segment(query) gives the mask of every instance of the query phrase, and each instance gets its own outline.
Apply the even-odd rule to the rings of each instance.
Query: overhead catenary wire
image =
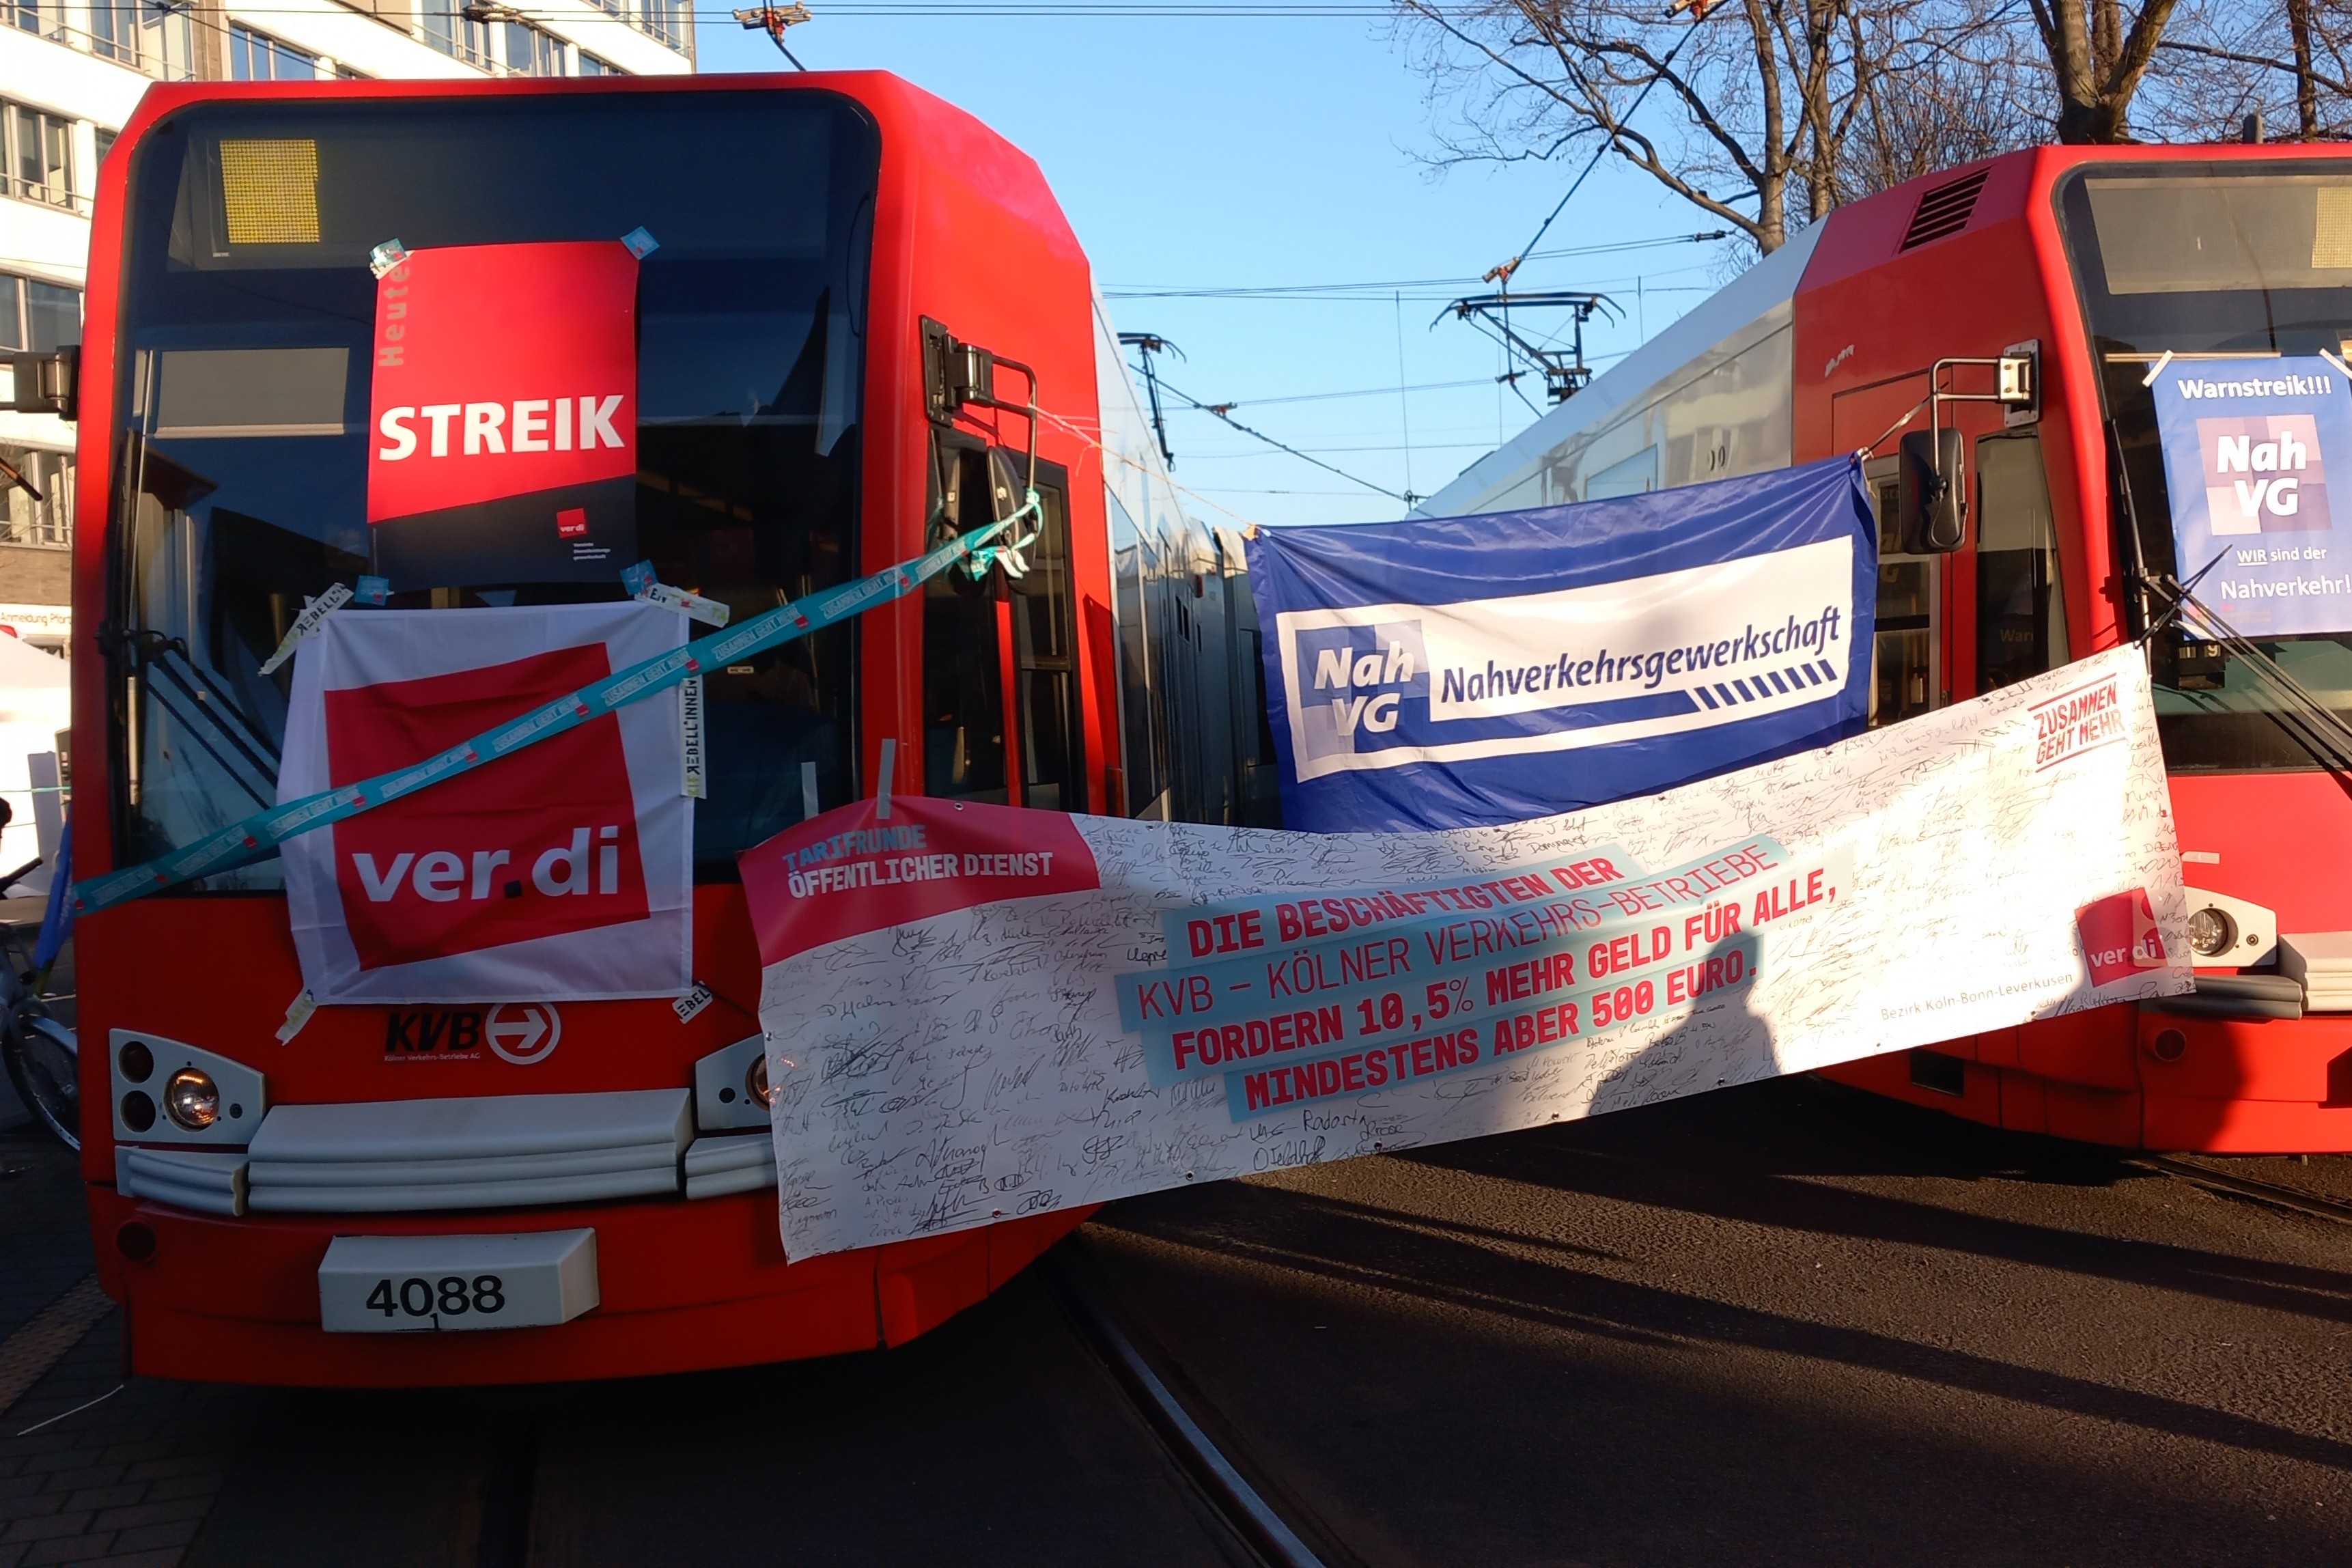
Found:
[[[1197,411],[1211,415],[1235,430],[1342,479],[1405,504],[1411,504],[1402,494],[1349,472],[1232,418],[1230,411],[1236,404],[1211,404],[1195,398],[1163,379],[1159,383],[1162,389]]]
[[[1302,296],[1432,288],[1454,289],[1485,280],[1479,278],[1462,276],[1330,283],[1250,286],[1185,285],[1157,283],[1106,284],[1103,291],[1108,299],[1254,297],[1298,295]],[[1565,247],[1526,254],[1520,261],[1612,254],[1715,241],[1729,237],[1729,231],[1717,230],[1583,247]]]

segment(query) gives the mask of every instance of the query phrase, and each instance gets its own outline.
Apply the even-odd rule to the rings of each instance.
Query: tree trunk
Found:
[[[2286,0],[2286,13],[2293,47],[2299,139],[2305,142],[2319,140],[2316,84],[2314,74],[2310,0]]]
[[[1759,196],[1757,241],[1760,254],[1770,255],[1786,241],[1785,201],[1789,166],[1781,80],[1770,22],[1759,0],[1748,0],[1745,9],[1751,29],[1759,79],[1762,116],[1755,184]]]

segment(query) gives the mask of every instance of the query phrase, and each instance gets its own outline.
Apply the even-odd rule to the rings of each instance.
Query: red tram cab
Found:
[[[1129,401],[1115,343],[1093,300],[1087,262],[1034,163],[962,112],[884,74],[488,82],[155,86],[103,170],[90,265],[79,406],[74,655],[77,873],[89,878],[188,845],[278,799],[289,669],[260,672],[309,600],[375,574],[393,606],[460,616],[481,607],[624,601],[618,570],[636,558],[740,617],[854,580],[1003,514],[1034,471],[1042,511],[1028,571],[994,585],[935,579],[922,591],[704,679],[705,795],[692,806],[691,973],[710,998],[334,1005],[304,1019],[280,867],[274,858],[86,917],[78,929],[85,1175],[105,1287],[123,1306],[137,1371],[163,1376],[377,1385],[615,1376],[814,1355],[900,1342],[981,1300],[1085,1216],[1046,1214],[934,1240],[789,1263],[779,1244],[757,1016],[761,974],[733,857],[817,808],[900,791],[1018,805],[1236,820],[1271,792],[1221,694],[1257,662],[1235,552],[1182,521]],[[416,542],[395,565],[364,501],[372,447],[419,460],[460,439],[610,444],[608,390],[371,413],[379,265],[431,248],[624,241],[643,253],[634,298],[635,468],[557,510],[558,539],[627,545],[594,572],[486,564],[483,540],[462,530]],[[494,338],[505,315],[563,310],[494,255],[467,308]],[[415,886],[455,900],[467,886],[455,853],[417,861]],[[476,899],[504,856],[477,855]]]
[[[2153,385],[2160,364],[2352,353],[2352,148],[2328,146],[2040,147],[1927,177],[1842,208],[1812,226],[1433,498],[1432,515],[1621,495],[1862,450],[1882,522],[1872,723],[1895,722],[2133,638],[2205,562],[2178,562]],[[2338,628],[2253,639],[2334,717],[2319,718],[2227,647],[2165,629],[2152,642],[2158,712],[2190,901],[2198,992],[2160,1005],[2111,1006],[1830,1069],[1826,1076],[1993,1124],[2126,1146],[2231,1152],[2352,1151],[2352,892],[2337,871],[2352,855],[2352,752],[2323,737],[2352,718],[2352,619]],[[1952,549],[1909,552],[1896,518],[1900,432],[1958,432],[1954,475],[1965,525]]]

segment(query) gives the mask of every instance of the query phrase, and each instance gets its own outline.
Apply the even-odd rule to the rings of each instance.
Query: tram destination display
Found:
[[[922,797],[839,807],[744,853],[740,861],[761,953],[783,1240],[789,1256],[823,1254],[1190,1184],[1538,1125],[2013,1026],[2035,1018],[2190,989],[2184,896],[2143,657],[2124,647],[1884,730],[1647,797],[1524,823],[1416,835],[1322,835],[1089,817]]]

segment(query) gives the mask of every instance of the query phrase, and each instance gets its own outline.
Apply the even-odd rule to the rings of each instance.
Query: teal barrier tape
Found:
[[[1034,495],[1012,516],[965,533],[913,560],[801,601],[797,600],[643,662],[534,710],[413,766],[279,805],[156,859],[81,881],[71,889],[76,915],[100,910],[199,877],[263,859],[288,837],[360,815],[673,687],[684,679],[841,622],[906,594],[982,547],[987,540],[1018,522],[1038,504]]]

